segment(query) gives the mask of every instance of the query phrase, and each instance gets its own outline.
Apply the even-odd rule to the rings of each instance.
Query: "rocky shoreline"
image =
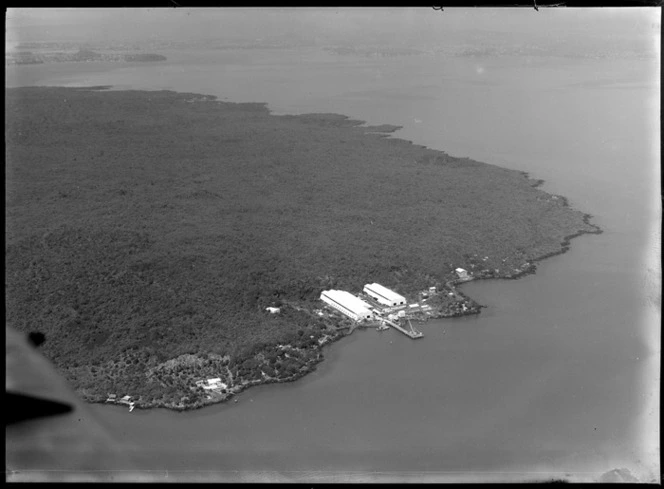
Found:
[[[142,409],[164,408],[176,411],[189,411],[224,402],[228,402],[234,399],[237,403],[236,396],[250,387],[267,384],[293,382],[314,371],[317,365],[324,360],[322,348],[352,334],[357,329],[363,329],[374,327],[374,323],[365,325],[351,322],[339,316],[339,325],[333,334],[325,333],[325,342],[305,351],[303,362],[294,374],[284,377],[275,377],[261,376],[261,366],[257,366],[251,377],[260,377],[257,379],[249,380],[242,378],[233,379],[233,383],[222,395],[215,395],[208,399],[201,399],[191,402],[187,401],[183,402],[170,403],[161,401],[143,401],[140,396],[133,396],[133,408]],[[461,292],[453,288],[454,293],[464,298],[468,305],[467,309],[443,307],[434,308],[431,313],[419,315],[415,320],[420,321],[426,321],[432,319],[461,317],[480,313],[481,306]],[[84,400],[91,403],[107,403],[101,396],[84,396]],[[297,350],[291,345],[278,345],[287,350]],[[308,311],[313,317],[314,311]],[[228,381],[228,376],[223,379]]]
[[[314,371],[317,365],[324,360],[322,346],[330,345],[351,334],[357,329],[372,327],[350,323],[345,327],[339,327],[336,334],[328,336],[325,342],[312,350],[304,363],[296,373],[288,377],[266,377],[256,380],[243,380],[229,389],[228,393],[216,398],[204,400],[189,404],[181,403],[170,403],[154,401],[148,402],[135,401],[135,409],[146,409],[163,408],[181,412],[199,409],[204,407],[229,401],[233,399],[237,402],[237,395],[254,386],[278,383],[294,382]],[[468,307],[462,310],[461,308],[440,307],[427,314],[421,314],[416,316],[415,320],[423,322],[433,319],[454,318],[478,314],[487,306],[479,304],[456,287],[472,281],[494,279],[515,280],[525,276],[535,274],[536,270],[536,263],[551,257],[564,254],[569,250],[572,239],[587,234],[600,234],[604,231],[598,226],[590,223],[591,215],[584,214],[584,223],[593,228],[592,230],[582,230],[564,237],[560,244],[560,250],[551,252],[531,259],[526,266],[516,273],[499,276],[475,276],[465,279],[459,279],[448,281],[442,291],[450,290],[457,296],[463,298]],[[91,403],[105,403],[105,401],[98,399],[85,399]],[[569,205],[564,197],[558,197],[565,199],[564,204]],[[543,184],[541,179],[537,185]]]
[[[482,307],[456,288],[466,280],[515,278],[535,272],[536,262],[566,251],[573,236],[602,232],[580,212],[569,208],[566,199],[535,189],[543,183],[523,173],[453,156],[386,135],[399,127],[387,124],[371,126],[338,114],[272,115],[264,104],[232,104],[206,95],[165,91],[110,91],[102,88],[29,87],[8,90],[8,145],[7,323],[22,331],[38,329],[49,338],[42,350],[87,402],[130,397],[134,407],[186,410],[228,400],[252,385],[294,381],[309,372],[323,359],[321,347],[355,331],[352,322],[319,309],[321,289],[359,290],[372,279],[407,296],[410,320],[457,317],[479,313]],[[463,281],[456,271],[464,267]]]

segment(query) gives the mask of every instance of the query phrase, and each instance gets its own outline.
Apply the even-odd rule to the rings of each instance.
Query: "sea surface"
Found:
[[[127,449],[145,472],[167,480],[308,481],[514,481],[561,477],[577,481],[595,480],[610,469],[626,468],[643,482],[659,475],[659,379],[661,295],[659,169],[659,64],[656,58],[601,59],[541,56],[456,57],[433,54],[379,58],[334,55],[316,48],[296,49],[202,50],[162,52],[169,61],[149,64],[80,63],[7,67],[7,85],[112,86],[116,89],[163,89],[209,94],[233,102],[266,102],[273,113],[338,112],[371,123],[404,126],[393,135],[452,154],[523,171],[545,182],[543,190],[566,196],[573,207],[590,214],[605,233],[573,239],[569,253],[541,262],[536,274],[515,281],[495,280],[466,284],[463,291],[488,307],[477,317],[432,321],[418,326],[426,337],[415,342],[394,331],[361,330],[325,349],[325,360],[315,372],[294,383],[255,387],[240,394],[239,401],[184,413],[159,410],[129,412],[117,406],[93,405],[93,412]]]

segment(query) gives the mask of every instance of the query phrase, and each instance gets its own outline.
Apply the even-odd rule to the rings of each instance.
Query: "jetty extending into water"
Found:
[[[382,318],[381,321],[381,325],[388,325],[406,335],[412,339],[416,339],[421,338],[424,336],[422,332],[415,330],[409,318],[408,321],[409,329],[405,329],[400,325],[388,319]]]

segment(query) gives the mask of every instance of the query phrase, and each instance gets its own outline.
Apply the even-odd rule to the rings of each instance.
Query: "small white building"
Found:
[[[118,403],[127,404],[127,405],[131,404],[131,396],[127,395],[126,395],[123,397],[118,401],[117,401]]]
[[[203,388],[207,390],[220,389],[226,389],[227,385],[226,384],[222,382],[220,378],[216,378],[212,379],[207,379],[208,384],[207,386],[203,386]]]
[[[279,307],[266,307],[266,310],[271,313],[274,314],[281,312]]]
[[[371,284],[366,284],[363,290],[366,294],[381,304],[388,306],[406,305],[406,298],[377,283],[373,283]]]
[[[213,378],[205,380],[200,380],[196,382],[196,385],[206,390],[224,389],[228,388],[226,384],[222,382],[220,378]]]
[[[456,268],[455,271],[456,272],[458,277],[461,278],[470,278],[468,271],[462,268]]]
[[[346,291],[340,290],[327,290],[322,292],[320,298],[327,304],[347,316],[357,321],[369,319],[373,316],[370,305],[364,301]]]

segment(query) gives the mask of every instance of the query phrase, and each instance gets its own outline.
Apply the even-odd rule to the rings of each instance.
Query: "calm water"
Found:
[[[239,402],[182,414],[163,410],[129,412],[112,406],[94,406],[94,411],[144,467],[166,477],[239,480],[522,480],[554,474],[588,481],[615,467],[626,467],[643,480],[658,473],[658,384],[660,295],[658,167],[659,66],[655,60],[586,60],[536,57],[452,58],[433,56],[372,59],[333,56],[311,49],[295,51],[272,50],[171,52],[167,63],[124,68],[108,64],[22,66],[8,71],[8,85],[113,85],[117,88],[164,89],[212,94],[230,101],[265,101],[275,113],[336,112],[377,124],[387,123],[405,126],[395,135],[452,154],[529,172],[535,178],[546,179],[545,190],[567,196],[574,207],[592,214],[605,233],[575,239],[569,253],[542,262],[536,275],[516,281],[490,281],[465,285],[465,291],[488,307],[479,317],[436,321],[419,326],[426,338],[413,342],[395,332],[362,331],[326,350],[327,359],[314,374],[292,384],[258,387],[241,394]]]

